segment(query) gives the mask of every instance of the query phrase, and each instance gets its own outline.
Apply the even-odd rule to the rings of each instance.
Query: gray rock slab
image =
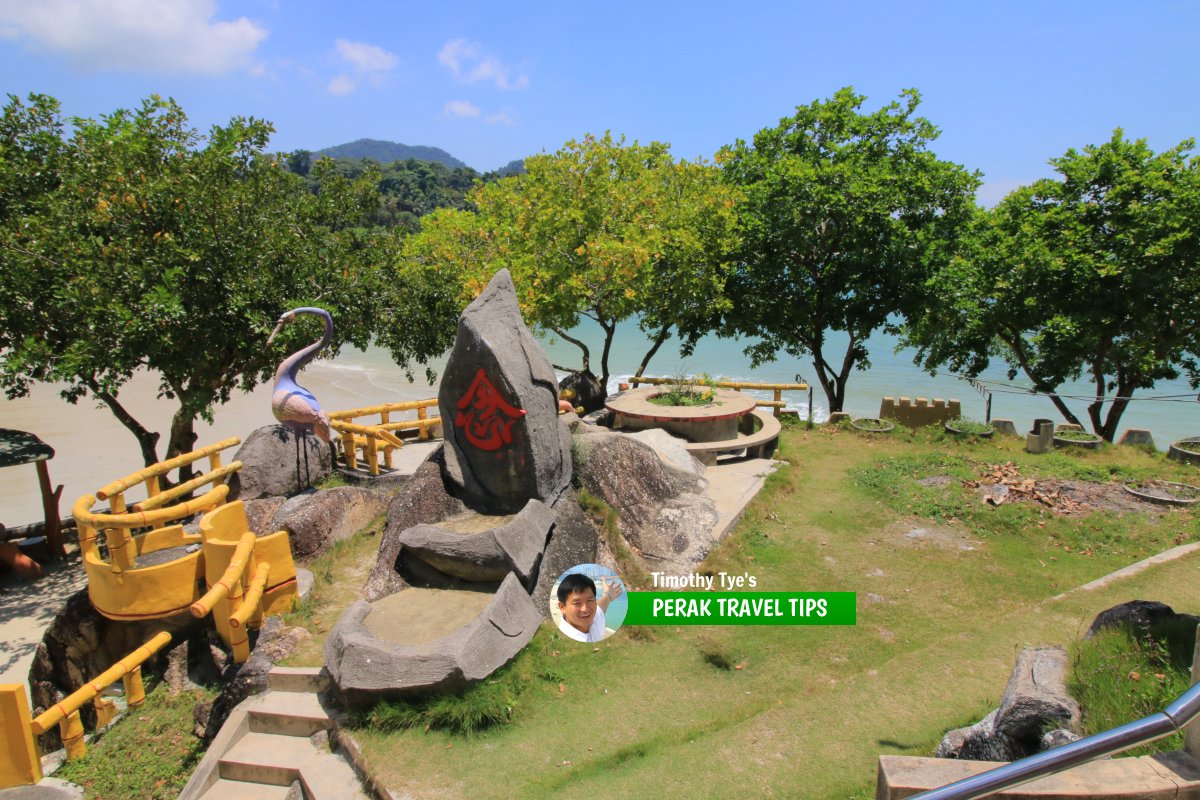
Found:
[[[672,475],[685,491],[695,491],[702,489],[706,467],[687,450],[686,440],[672,435],[663,429],[651,428],[629,434],[631,437],[650,447],[659,457],[668,473]]]
[[[1001,701],[996,720],[996,728],[1007,736],[1029,743],[1037,743],[1049,724],[1070,728],[1078,725],[1080,714],[1078,703],[1067,692],[1068,654],[1062,647],[1030,647],[1022,650],[1018,657]]]
[[[532,587],[533,578],[556,515],[550,507],[536,500],[529,500],[521,511],[508,521],[490,530],[477,533],[462,533],[433,525],[419,525],[402,532],[400,539],[405,549],[446,574],[468,581],[500,581],[512,570],[526,587]]]
[[[39,784],[0,789],[0,800],[83,800],[84,796],[83,788],[75,784],[52,777],[46,777]]]
[[[371,634],[363,622],[373,609],[370,603],[360,600],[351,605],[334,626],[325,645],[326,665],[344,700],[352,708],[363,707],[384,698],[421,696],[437,692],[458,691],[487,677],[512,659],[531,639],[543,619],[515,574],[509,574],[485,609],[474,621],[439,639],[419,645],[406,645],[385,641]]]
[[[529,498],[552,503],[571,482],[570,432],[558,415],[558,385],[552,368],[540,346],[525,326],[517,303],[515,287],[507,270],[500,270],[460,317],[454,346],[442,376],[438,398],[444,431],[446,475],[459,497],[478,510],[510,513],[521,509]]]
[[[1122,436],[1118,443],[1122,445],[1139,445],[1148,446],[1153,449],[1155,445],[1151,431],[1144,429],[1129,428]]]
[[[230,477],[230,499],[254,500],[262,497],[289,496],[308,487],[328,476],[332,470],[332,453],[330,447],[311,435],[303,436],[301,447],[298,451],[295,434],[284,426],[276,424],[256,429],[245,439],[233,458],[244,462],[241,470]],[[305,465],[305,453],[307,453],[307,473]],[[297,451],[299,455],[299,467],[297,470]]]
[[[400,537],[404,531],[417,525],[434,523],[468,510],[463,503],[449,493],[443,478],[443,448],[439,448],[415,471],[410,481],[402,487],[392,500],[387,511],[387,524],[374,565],[363,588],[362,597],[371,602],[408,586],[398,572],[400,554],[403,547]]]
[[[287,500],[276,511],[269,526],[273,530],[284,530],[288,532],[294,555],[299,558],[310,558],[325,552],[333,543],[350,537],[386,511],[390,499],[388,495],[360,487],[344,486],[298,495]]]
[[[249,530],[253,531],[259,536],[268,535],[278,530],[272,527],[272,520],[279,509],[288,499],[281,496],[276,496],[244,501],[243,505]]]

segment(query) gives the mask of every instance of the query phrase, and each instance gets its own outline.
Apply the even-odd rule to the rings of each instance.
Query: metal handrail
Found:
[[[941,787],[910,796],[909,800],[974,800],[1043,777],[1156,740],[1180,731],[1200,714],[1200,684],[1195,684],[1163,711],[1113,729],[978,774]]]

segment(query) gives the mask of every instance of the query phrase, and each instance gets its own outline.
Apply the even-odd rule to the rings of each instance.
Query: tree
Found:
[[[979,178],[960,166],[939,159],[927,148],[939,132],[927,119],[913,116],[920,99],[915,89],[903,92],[900,100],[870,114],[859,111],[865,98],[845,87],[831,99],[797,107],[795,115],[757,133],[750,144],[740,140],[717,155],[728,180],[746,191],[741,213],[744,241],[739,265],[730,276],[728,291],[732,305],[722,321],[723,333],[760,338],[746,350],[754,365],[773,359],[780,350],[797,357],[810,356],[832,412],[842,410],[850,371],[870,366],[866,340],[878,328],[892,329],[912,294],[910,290],[953,253],[962,224],[969,216]],[[849,338],[844,353],[830,353],[826,337],[829,330],[846,332]]]
[[[62,382],[68,402],[88,395],[105,404],[137,438],[145,463],[157,462],[160,434],[144,427],[121,402],[120,390],[138,369],[157,375],[160,396],[177,402],[165,453],[166,458],[194,448],[196,418],[210,419],[215,406],[267,379],[287,348],[318,337],[316,327],[289,326],[277,350],[265,348],[266,336],[281,312],[298,305],[322,305],[337,319],[334,345],[366,346],[381,320],[382,287],[377,266],[390,237],[359,228],[379,201],[371,174],[351,182],[334,174],[330,161],[315,164],[316,193],[264,151],[273,128],[262,120],[237,118],[199,138],[176,103],[151,97],[135,112],[120,110],[99,120],[75,119],[68,139],[56,101],[32,94],[26,104],[11,96],[0,123],[0,298],[0,381],[11,398],[25,393],[32,381]],[[417,345],[408,352],[420,360],[432,355]]]
[[[1046,393],[1067,422],[1081,422],[1057,391],[1063,382],[1089,375],[1095,396],[1086,409],[1093,431],[1111,442],[1134,391],[1153,387],[1157,380],[1177,377],[1181,366],[1187,368],[1196,387],[1200,318],[1195,301],[1200,291],[1200,159],[1188,156],[1195,144],[1191,139],[1156,155],[1143,140],[1129,141],[1118,128],[1107,143],[1065,153],[1050,162],[1061,177],[1041,180],[1008,196],[991,212],[980,212],[968,249],[936,275],[930,285],[931,303],[911,324],[907,339],[918,347],[918,361],[931,370],[943,365],[976,377],[995,356],[1007,362],[1010,379],[1023,372],[1037,391]]]
[[[604,334],[600,357],[601,385],[606,387],[610,374],[609,356],[617,325],[635,316],[653,341],[642,367],[674,329],[686,334],[698,330],[722,304],[724,279],[736,234],[735,189],[723,184],[716,169],[706,164],[673,161],[666,144],[631,145],[607,135],[569,142],[555,154],[543,154],[525,159],[525,173],[477,187],[468,198],[478,212],[440,212],[424,219],[410,251],[446,270],[462,273],[464,292],[477,294],[495,268],[509,267],[520,290],[519,300],[526,319],[580,348],[582,372],[593,369],[590,345],[572,332],[584,316],[597,322]]]

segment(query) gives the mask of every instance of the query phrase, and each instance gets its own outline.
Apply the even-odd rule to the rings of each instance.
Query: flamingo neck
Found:
[[[276,372],[275,377],[276,384],[285,378],[294,384],[298,373],[301,369],[315,358],[317,354],[331,342],[333,330],[332,317],[326,310],[312,307],[302,307],[294,310],[294,314],[308,314],[322,317],[324,324],[324,332],[321,339],[294,353],[282,362]]]

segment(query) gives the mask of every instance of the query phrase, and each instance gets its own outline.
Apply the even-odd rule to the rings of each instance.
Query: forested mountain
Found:
[[[439,148],[429,147],[415,147],[369,139],[361,140],[316,152],[300,150],[280,155],[288,170],[305,178],[315,191],[316,181],[309,175],[313,165],[321,157],[333,157],[339,174],[352,178],[358,176],[369,164],[379,170],[380,176],[379,190],[383,197],[381,208],[373,218],[374,224],[385,227],[400,227],[413,233],[420,228],[419,218],[436,209],[446,207],[460,209],[467,207],[466,195],[478,180],[485,183],[524,172],[524,161],[518,158],[498,170],[481,174]],[[419,152],[436,156],[422,157],[386,158],[393,152]],[[345,155],[348,153],[373,153],[377,155]]]
[[[360,159],[367,158],[382,164],[411,159],[440,163],[452,169],[468,167],[466,164],[440,148],[427,146],[412,146],[389,141],[365,138],[327,148],[317,151],[318,155],[324,155],[340,159]]]

